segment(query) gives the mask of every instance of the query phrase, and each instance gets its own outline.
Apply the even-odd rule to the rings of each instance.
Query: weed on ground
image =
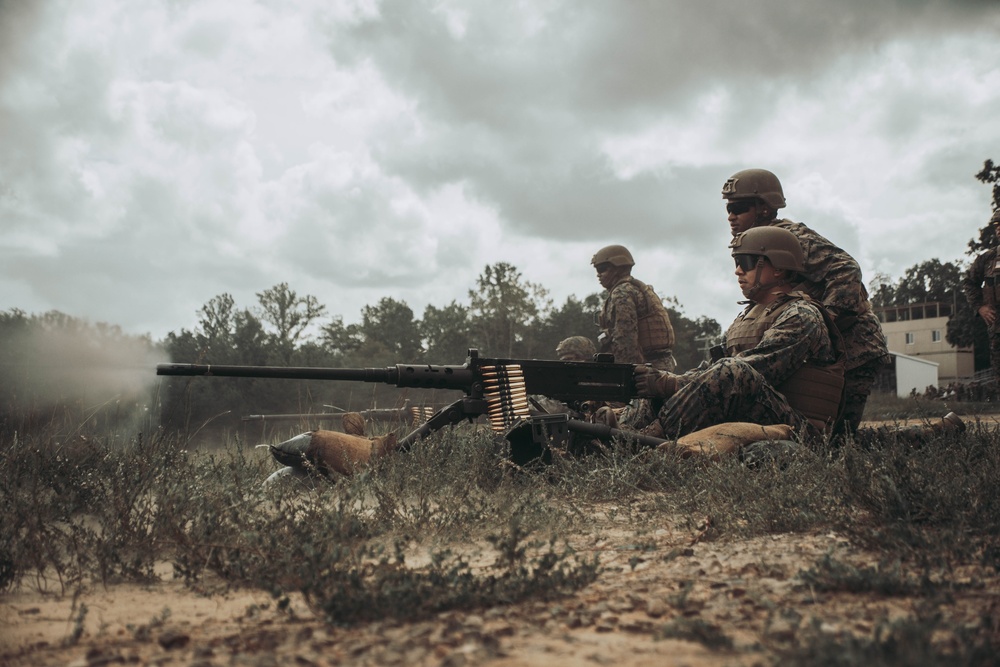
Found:
[[[184,440],[162,433],[85,437],[48,432],[7,434],[0,446],[0,497],[8,516],[0,525],[0,593],[24,586],[69,595],[92,585],[155,580],[154,564],[172,563],[175,577],[194,587],[211,574],[228,585],[262,587],[281,601],[296,593],[332,625],[347,626],[385,618],[414,621],[452,610],[482,610],[529,601],[551,601],[587,587],[602,575],[597,559],[580,548],[580,535],[607,521],[621,529],[637,555],[657,544],[650,537],[663,524],[679,525],[707,544],[786,533],[836,532],[879,555],[879,563],[857,564],[826,558],[799,573],[802,585],[816,592],[915,597],[932,602],[967,584],[951,573],[973,564],[1000,572],[1000,447],[995,430],[971,423],[966,432],[914,440],[899,437],[891,431],[870,432],[836,446],[800,447],[748,466],[735,457],[720,461],[680,457],[613,442],[582,457],[555,456],[551,466],[515,467],[505,455],[505,445],[486,430],[469,426],[442,431],[405,453],[381,459],[353,476],[330,480],[289,478],[265,487],[260,483],[275,469],[268,457],[237,442],[212,450],[190,450]],[[983,664],[981,657],[998,646],[989,625],[951,627],[942,617],[927,615],[880,624],[868,637],[804,631],[779,651],[785,664]],[[681,617],[660,628],[660,638],[682,638],[721,652],[735,650],[725,630]],[[910,663],[917,646],[929,658]],[[627,566],[633,570],[644,560],[635,555]]]

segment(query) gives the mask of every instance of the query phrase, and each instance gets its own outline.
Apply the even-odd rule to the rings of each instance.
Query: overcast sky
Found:
[[[362,307],[386,296],[407,302],[419,318],[427,304],[469,303],[467,293],[486,265],[509,261],[559,303],[600,291],[589,258],[601,246],[622,242],[636,255],[635,275],[680,302],[688,317],[708,315],[726,326],[738,310],[721,185],[735,170],[766,167],[780,176],[789,203],[782,215],[808,224],[857,257],[868,281],[879,271],[895,277],[925,259],[965,260],[966,244],[990,218],[990,189],[973,178],[987,157],[1000,161],[1000,3],[986,0],[602,1],[234,0],[0,0],[0,307],[40,313],[53,309],[155,338],[196,325],[200,306],[227,291],[241,307],[256,304],[256,294],[281,282],[326,304],[329,315],[359,322]]]

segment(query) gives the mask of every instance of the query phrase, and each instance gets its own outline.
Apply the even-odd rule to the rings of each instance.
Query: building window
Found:
[[[941,342],[942,338],[940,330],[933,330],[932,333],[932,342]]]
[[[913,345],[914,343],[914,334],[910,332],[906,332],[908,333],[905,333],[905,344],[908,345]]]

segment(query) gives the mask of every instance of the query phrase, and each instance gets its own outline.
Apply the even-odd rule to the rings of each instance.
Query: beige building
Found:
[[[972,347],[953,348],[946,340],[947,322],[954,309],[953,303],[934,302],[900,306],[875,308],[887,341],[888,349],[892,352],[938,363],[938,383],[943,385],[955,380],[971,378],[974,374],[974,356]]]

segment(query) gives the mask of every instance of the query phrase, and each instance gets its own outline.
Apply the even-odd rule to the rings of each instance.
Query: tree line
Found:
[[[453,301],[445,306],[427,305],[419,318],[406,303],[388,296],[362,309],[360,322],[346,324],[341,316],[326,318],[326,309],[315,296],[298,294],[285,282],[257,294],[257,305],[239,308],[229,293],[212,298],[200,311],[196,328],[169,333],[165,342],[166,351],[173,361],[216,364],[351,367],[387,367],[398,363],[463,364],[469,348],[476,348],[485,357],[554,359],[556,345],[567,336],[582,335],[597,341],[596,317],[604,296],[595,292],[581,300],[572,295],[556,307],[544,287],[526,280],[515,266],[502,262],[486,266],[468,293],[468,302]],[[270,413],[316,412],[325,405],[354,411],[371,407],[394,407],[402,400],[439,406],[458,397],[446,392],[408,390],[402,394],[393,387],[314,381],[283,381],[227,378],[193,380],[176,378],[169,381],[163,399],[165,421],[169,426],[189,429],[217,414],[246,415],[262,410]],[[678,339],[675,355],[682,367],[694,367],[705,358],[706,342],[721,337],[721,327],[713,318],[687,318],[675,298],[665,300]]]

